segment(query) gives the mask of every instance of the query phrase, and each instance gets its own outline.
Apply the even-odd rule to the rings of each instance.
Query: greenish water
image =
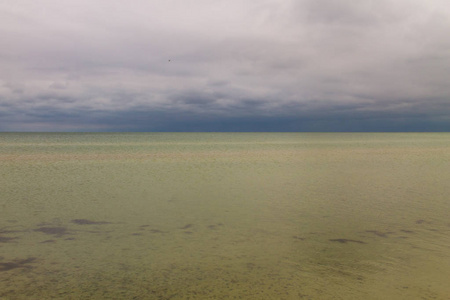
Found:
[[[342,133],[125,133],[121,134],[55,133],[0,133],[0,299],[450,299],[450,133],[374,133],[364,134]]]

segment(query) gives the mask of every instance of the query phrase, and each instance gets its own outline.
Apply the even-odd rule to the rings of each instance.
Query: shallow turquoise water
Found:
[[[450,223],[448,216],[450,205],[450,134],[444,133],[345,133],[0,133],[0,297],[9,299],[201,299],[449,299],[450,257]]]

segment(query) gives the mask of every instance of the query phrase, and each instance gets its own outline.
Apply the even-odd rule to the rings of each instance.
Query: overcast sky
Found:
[[[450,2],[445,0],[169,0],[0,0],[0,131],[450,131]]]

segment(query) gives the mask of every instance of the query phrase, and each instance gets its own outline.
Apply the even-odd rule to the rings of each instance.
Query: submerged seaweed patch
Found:
[[[194,224],[186,224],[186,225],[180,228],[180,229],[184,230],[185,229],[191,228],[193,225]]]
[[[98,225],[111,224],[111,222],[101,221],[94,221],[86,219],[74,219],[70,222],[80,225]]]
[[[150,227],[150,225],[141,225],[140,227],[139,225],[139,230],[144,230],[148,227]]]
[[[216,229],[217,229],[218,226],[223,226],[223,224],[221,223],[216,223],[218,224],[213,224],[206,227],[213,230]]]
[[[350,242],[362,244],[367,244],[364,242],[359,240],[345,239],[341,238],[339,239],[329,239],[329,241],[333,242],[346,243]]]
[[[423,219],[420,219],[418,220],[414,223],[419,224],[431,224],[431,222],[429,221],[427,221]]]
[[[54,243],[57,241],[55,240],[46,240],[44,241],[40,242],[42,243]]]
[[[24,232],[24,230],[2,230],[4,229],[0,230],[0,234],[6,234],[15,233]]]
[[[40,232],[51,235],[60,236],[68,234],[70,234],[66,227],[41,227],[33,231]]]
[[[4,237],[0,236],[0,243],[8,243],[18,238],[16,237]]]
[[[393,232],[382,232],[375,230],[366,230],[365,232],[374,234],[380,237],[382,237],[387,238],[389,234],[393,234]]]
[[[8,262],[4,262],[0,263],[0,271],[7,271],[18,268],[32,268],[28,264],[35,262],[36,258],[34,257],[29,257],[31,258],[23,259],[18,259]]]

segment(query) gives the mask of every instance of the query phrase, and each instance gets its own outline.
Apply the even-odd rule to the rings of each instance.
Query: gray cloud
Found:
[[[450,75],[450,6],[446,1],[404,0],[391,0],[352,2],[348,0],[248,1],[175,0],[171,1],[63,1],[50,0],[40,1],[18,0],[13,3],[0,3],[0,37],[3,41],[0,53],[0,130],[89,130],[124,131],[212,130],[305,131],[366,130],[438,130],[445,131],[450,129],[449,111],[450,87],[447,82]]]

